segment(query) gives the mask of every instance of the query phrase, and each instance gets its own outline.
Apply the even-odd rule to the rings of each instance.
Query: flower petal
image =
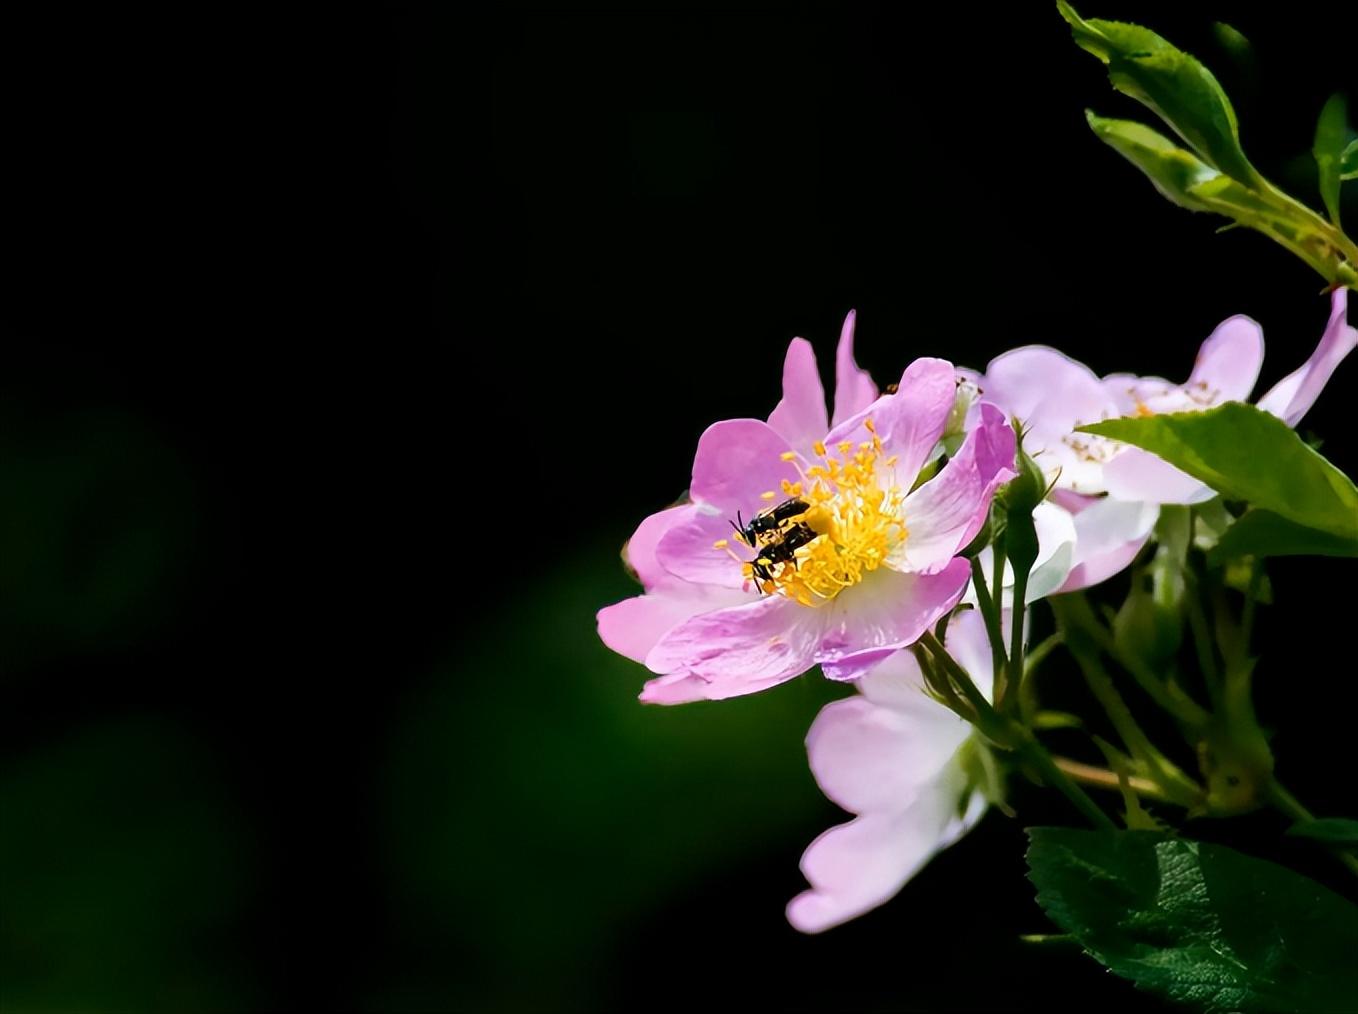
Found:
[[[924,464],[943,433],[954,402],[956,389],[955,373],[952,365],[942,359],[920,358],[911,363],[904,371],[897,392],[879,398],[868,407],[836,426],[826,438],[825,443],[832,446],[844,440],[859,442],[870,436],[864,427],[864,421],[871,418],[876,434],[881,438],[886,456],[896,456],[895,472],[908,487]]]
[[[891,566],[906,572],[933,573],[944,567],[976,534],[985,520],[995,488],[1014,477],[1015,436],[1002,411],[993,404],[983,404],[979,425],[968,434],[958,453],[937,476],[909,495],[904,502],[903,511],[908,534],[891,558]]]
[[[1128,566],[1149,539],[1159,515],[1159,507],[1153,503],[1125,502],[1110,497],[1094,501],[1074,516],[1076,535],[1074,565],[1059,592],[1065,593],[1089,587],[1115,575]]]
[[[943,776],[919,794],[913,803],[900,813],[872,813],[826,831],[813,842],[804,854],[800,866],[812,888],[793,899],[787,907],[787,919],[797,929],[806,933],[818,933],[856,917],[890,900],[937,852],[956,841],[978,821],[986,806],[979,794],[974,794],[964,815],[958,817],[958,801],[964,789],[964,777],[958,765],[948,765]]]
[[[898,649],[857,680],[857,689],[865,698],[877,705],[900,710],[913,710],[922,706],[921,702],[933,704],[926,691],[922,673],[911,651]]]
[[[836,353],[836,367],[834,409],[832,425],[837,425],[865,409],[878,398],[878,389],[868,373],[856,364],[853,351],[856,312],[851,310],[845,319]]]
[[[691,517],[695,510],[691,505],[685,504],[660,510],[643,520],[625,546],[624,551],[625,559],[636,573],[644,588],[649,589],[669,578],[670,574],[661,564],[656,555],[657,543],[669,529]]]
[[[902,809],[912,801],[921,787],[936,778],[971,732],[969,725],[956,714],[920,693],[919,704],[908,709],[879,706],[863,696],[848,697],[825,706],[812,724],[806,742],[811,769],[826,796],[845,810],[855,813]]]
[[[1257,380],[1264,356],[1264,342],[1262,329],[1258,323],[1245,315],[1236,315],[1222,322],[1201,345],[1186,387],[1191,396],[1212,405],[1231,400],[1244,401],[1248,398]]]
[[[672,526],[660,538],[655,551],[657,561],[670,580],[677,578],[687,582],[736,589],[745,589],[746,582],[741,561],[753,558],[753,551],[737,538],[732,528],[735,515],[717,514],[705,506],[691,511],[688,516]],[[727,543],[726,548],[719,548],[716,543],[723,540]]]
[[[690,619],[667,632],[645,658],[646,666],[660,675],[686,673],[704,681],[703,697],[714,700],[758,692],[797,676],[814,665],[816,649],[827,619],[826,611],[804,607],[778,594],[746,604],[707,612]]]
[[[1333,291],[1331,313],[1325,330],[1317,347],[1305,364],[1282,380],[1258,401],[1258,407],[1282,419],[1290,426],[1295,427],[1314,403],[1339,364],[1358,344],[1358,330],[1346,324],[1347,288],[1341,287]]]
[[[734,516],[739,509],[748,516],[768,506],[770,502],[761,498],[761,494],[768,491],[778,492],[783,479],[795,482],[801,477],[792,463],[781,460],[781,455],[790,450],[789,443],[766,423],[751,418],[714,422],[700,437],[692,473],[690,495],[693,500],[712,509],[713,513]]]
[[[825,394],[819,374],[813,347],[806,339],[796,338],[789,345],[785,359],[782,378],[783,396],[768,419],[769,426],[787,441],[791,447],[806,456],[811,453],[814,442],[823,438],[829,429],[826,413]]]
[[[1118,500],[1137,501],[1154,504],[1191,504],[1204,502],[1216,495],[1208,486],[1160,458],[1139,448],[1127,447],[1104,466],[1104,482],[1110,496]]]
[[[1086,493],[1102,492],[1102,463],[1115,453],[1118,445],[1104,438],[1073,432],[1077,426],[1119,415],[1118,406],[1100,379],[1086,366],[1047,346],[1027,346],[1001,355],[990,363],[981,384],[984,399],[996,403],[1025,426],[1025,447],[1049,477],[1054,477],[1060,487]]]
[[[826,677],[836,680],[848,680],[858,678],[891,654],[891,650],[911,644],[958,602],[966,587],[969,576],[969,563],[958,557],[936,574],[903,574],[884,567],[869,574],[857,585],[842,592],[831,604],[812,611],[828,613],[828,620],[816,657]]]
[[[747,596],[724,588],[692,585],[677,581],[671,581],[647,594],[633,597],[603,608],[597,614],[597,627],[600,638],[609,649],[643,664],[649,652],[666,632],[695,615],[738,604]]]

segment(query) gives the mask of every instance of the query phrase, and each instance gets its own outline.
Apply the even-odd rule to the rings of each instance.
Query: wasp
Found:
[[[809,509],[809,504],[800,499],[792,498],[757,514],[746,524],[738,511],[736,521],[730,522],[737,535],[744,543],[752,548],[759,548],[761,541],[770,538],[776,538],[783,529],[784,524],[806,513]]]
[[[751,563],[751,573],[762,592],[764,583],[773,579],[774,575],[773,568],[790,562],[796,568],[799,562],[794,552],[799,548],[808,544],[818,537],[818,533],[804,522],[799,522],[784,530],[780,530],[782,536],[761,547],[756,557]]]

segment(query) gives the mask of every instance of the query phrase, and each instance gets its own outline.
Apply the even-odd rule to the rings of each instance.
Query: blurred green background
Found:
[[[1049,9],[1023,7],[970,20],[965,57],[941,72],[933,58],[958,36],[952,13],[876,6],[754,6],[733,11],[428,13],[165,22],[125,15],[15,23],[15,168],[0,404],[0,1011],[452,1011],[696,1009],[1051,1010],[1148,1001],[1069,952],[1031,949],[1017,935],[1046,929],[1022,876],[1023,824],[1070,820],[1060,802],[1018,789],[1019,821],[994,814],[884,909],[818,938],[799,937],[783,920],[804,845],[843,815],[817,792],[801,744],[812,717],[840,689],[813,675],[751,699],[664,709],[636,703],[645,673],[596,641],[594,612],[635,591],[617,556],[637,520],[680,494],[699,433],[715,419],[768,414],[787,340],[804,333],[827,364],[845,311],[859,309],[859,357],[884,385],[916,354],[978,365],[1016,343],[1049,341],[1107,371],[1186,376],[1199,340],[1235,311],[1263,321],[1270,345],[1261,390],[1306,358],[1327,315],[1315,278],[1265,242],[1171,208],[1085,131],[1081,109],[1131,115]],[[1252,12],[1146,4],[1085,14],[1140,18],[1207,59],[1239,101],[1246,148],[1265,172],[1307,197],[1312,119],[1351,55],[1333,6]],[[1279,565],[1260,681],[1290,785],[1320,812],[1347,812],[1353,793],[1330,768],[1355,698],[1328,633],[1346,622],[1347,602],[1306,593],[1350,581],[1342,561]],[[1350,473],[1358,453],[1344,399],[1347,365],[1307,423]],[[1261,816],[1245,832],[1307,870],[1307,853]],[[1257,48],[1244,62],[1218,47],[1211,17],[1231,18]]]

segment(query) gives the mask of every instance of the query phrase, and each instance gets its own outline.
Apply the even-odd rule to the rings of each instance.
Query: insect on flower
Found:
[[[756,585],[763,593],[765,583],[773,582],[783,565],[791,563],[796,570],[798,566],[797,549],[808,544],[820,535],[805,523],[797,523],[785,530],[781,530],[773,540],[761,547],[754,561],[750,563],[751,576],[755,578]]]
[[[806,513],[811,505],[798,498],[791,498],[775,506],[759,513],[747,524],[743,520],[741,512],[737,510],[737,520],[731,524],[739,539],[751,548],[758,548],[762,542],[777,538],[783,531],[784,525]]]

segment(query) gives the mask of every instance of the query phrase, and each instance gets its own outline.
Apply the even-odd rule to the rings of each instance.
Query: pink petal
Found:
[[[793,678],[810,668],[828,616],[825,610],[804,607],[778,594],[743,605],[716,610],[693,617],[667,632],[646,657],[645,665],[660,675],[686,673],[706,682],[702,696],[714,700],[757,692]]]
[[[1238,315],[1223,321],[1201,345],[1187,387],[1192,395],[1213,405],[1230,400],[1245,401],[1257,380],[1264,356],[1264,341],[1261,327],[1248,316]]]
[[[943,777],[919,795],[907,809],[896,813],[873,813],[834,828],[817,837],[802,857],[801,868],[812,888],[793,899],[786,910],[790,924],[804,933],[818,933],[850,920],[890,900],[935,854],[955,841],[975,824],[984,810],[984,800],[974,795],[963,817],[957,815],[958,801],[964,789],[962,772],[955,766],[948,766]]]
[[[705,507],[692,510],[687,516],[664,533],[657,544],[655,553],[658,563],[667,577],[698,584],[719,586],[731,589],[745,589],[746,583],[741,562],[752,558],[754,552],[736,538],[732,526],[737,514],[715,514]],[[725,539],[728,548],[719,548],[714,544]],[[742,516],[746,521],[752,515],[747,511]]]
[[[690,703],[706,699],[707,681],[686,673],[677,673],[653,678],[646,682],[638,699],[643,703],[649,704],[670,705]]]
[[[1139,448],[1127,447],[1104,466],[1104,481],[1110,496],[1118,500],[1143,502],[1155,504],[1191,504],[1204,502],[1216,495],[1208,486],[1160,458]]]
[[[788,443],[767,424],[757,420],[729,420],[713,424],[702,435],[695,458],[689,495],[696,501],[688,513],[660,536],[654,554],[662,570],[688,581],[737,588],[744,586],[740,563],[713,543],[725,539],[740,561],[750,558],[750,550],[735,538],[731,525],[739,516],[746,520],[782,498],[781,480],[797,481],[801,477],[792,463],[781,460],[781,455],[789,451]],[[772,500],[762,497],[766,491],[775,494]]]
[[[1282,380],[1260,399],[1258,407],[1281,418],[1290,426],[1295,427],[1314,403],[1339,364],[1358,344],[1358,330],[1346,324],[1347,289],[1341,286],[1333,291],[1331,313],[1325,330],[1317,347],[1304,365]]]
[[[864,410],[878,398],[878,390],[870,375],[856,364],[853,351],[856,314],[852,309],[845,318],[836,354],[836,376],[834,406],[832,425],[837,425]]]
[[[1074,516],[1076,538],[1074,564],[1067,579],[1058,591],[1063,593],[1079,590],[1099,583],[1115,575],[1128,566],[1150,537],[1159,514],[1159,506],[1149,503],[1119,501],[1110,497],[1098,500]]]
[[[858,679],[856,685],[859,693],[874,704],[899,710],[914,710],[925,704],[934,704],[925,692],[923,676],[911,650],[899,649],[894,651],[870,671]]]
[[[597,627],[600,638],[609,649],[640,663],[644,663],[649,652],[666,632],[695,615],[740,603],[747,596],[727,589],[691,585],[676,581],[672,581],[647,594],[630,598],[603,608],[597,613]]]
[[[1028,346],[1004,354],[990,363],[982,382],[983,395],[1025,426],[1025,447],[1048,475],[1056,476],[1060,487],[1086,493],[1102,492],[1102,461],[1114,452],[1114,445],[1100,437],[1073,433],[1077,426],[1120,415],[1117,404],[1097,376],[1084,365],[1047,346]]]
[[[689,494],[693,500],[714,509],[715,513],[734,517],[737,510],[742,510],[747,516],[768,506],[770,501],[761,500],[761,493],[768,491],[779,492],[781,480],[798,481],[800,476],[793,464],[781,460],[780,456],[790,450],[789,443],[766,423],[752,418],[714,422],[701,436],[695,457]]]
[[[826,413],[825,397],[812,345],[803,338],[796,338],[789,345],[783,369],[783,397],[770,416],[768,425],[804,456],[812,454],[812,444],[825,436],[829,428]]]
[[[885,456],[897,456],[896,473],[907,487],[923,466],[944,431],[955,397],[956,385],[954,368],[942,359],[920,358],[910,364],[903,373],[897,392],[880,398],[865,409],[836,426],[826,438],[825,443],[831,447],[843,440],[862,441],[870,437],[863,424],[870,418],[883,443]]]
[[[690,517],[695,509],[686,504],[665,509],[649,516],[643,520],[627,543],[624,550],[627,561],[636,573],[643,586],[648,589],[669,578],[669,572],[663,568],[656,556],[656,548],[661,537],[671,528]]]
[[[959,601],[968,583],[970,569],[968,561],[958,558],[936,574],[903,574],[884,567],[871,573],[859,584],[842,592],[831,604],[812,611],[828,613],[828,621],[816,657],[826,677],[836,680],[850,680],[861,676],[890,655],[891,650],[912,644]]]
[[[918,704],[906,709],[879,706],[861,695],[838,700],[822,708],[806,738],[810,767],[826,797],[852,813],[903,809],[914,799],[920,788],[935,779],[969,735],[971,726],[951,711],[919,692]]]
[[[908,535],[890,562],[900,570],[931,574],[944,567],[976,534],[985,520],[991,500],[998,485],[1014,477],[1015,437],[1001,410],[992,404],[982,404],[979,425],[968,434],[956,457],[949,461],[940,474],[909,495],[902,506]]]

